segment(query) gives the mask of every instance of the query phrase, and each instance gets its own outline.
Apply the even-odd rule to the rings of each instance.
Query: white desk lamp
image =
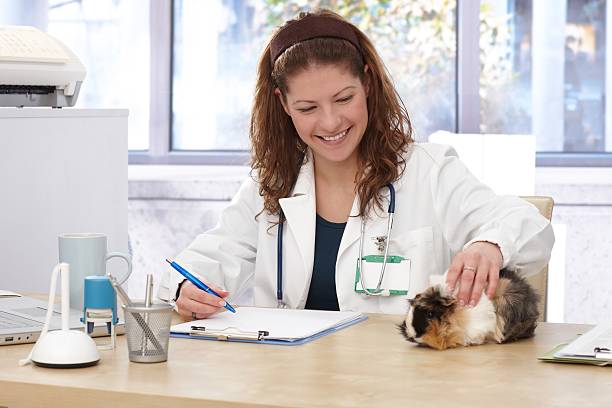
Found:
[[[75,368],[96,365],[100,359],[95,342],[84,331],[69,330],[69,264],[60,262],[54,269],[52,273],[48,307],[44,326],[38,340],[27,358],[18,363],[23,366],[31,361],[40,366],[52,368]],[[61,271],[61,313],[62,329],[48,332],[48,328],[52,316],[55,296],[57,276]]]

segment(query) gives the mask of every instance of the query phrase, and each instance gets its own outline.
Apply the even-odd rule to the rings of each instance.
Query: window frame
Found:
[[[250,158],[249,150],[176,151],[171,149],[172,125],[172,114],[173,20],[174,0],[163,2],[150,0],[150,13],[151,58],[150,67],[151,76],[150,83],[151,91],[149,129],[149,149],[145,151],[128,151],[128,164],[248,165]],[[457,34],[456,79],[456,114],[455,133],[479,133],[480,121],[480,104],[479,89],[480,67],[479,54],[480,2],[457,0],[456,25]],[[612,152],[582,153],[547,152],[536,152],[536,167],[612,167]],[[606,138],[612,137],[612,120],[604,122]],[[612,0],[607,0],[606,5],[607,22],[612,14]],[[606,75],[606,90],[612,90],[612,79]],[[606,61],[612,61],[612,56],[606,51]],[[611,29],[606,34],[606,39],[612,39]],[[605,107],[606,112],[612,110],[609,105]]]

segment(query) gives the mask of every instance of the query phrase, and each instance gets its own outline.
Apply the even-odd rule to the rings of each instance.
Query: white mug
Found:
[[[125,276],[118,280],[120,285],[128,279],[132,271],[131,256],[118,252],[107,252],[107,236],[102,233],[65,233],[58,236],[59,246],[59,263],[64,262],[70,264],[70,307],[79,310],[83,308],[83,296],[84,280],[86,276],[104,276],[106,273],[106,261],[115,257],[123,258],[127,263],[127,272]]]

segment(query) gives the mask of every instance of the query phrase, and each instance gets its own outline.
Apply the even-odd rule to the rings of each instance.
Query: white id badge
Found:
[[[396,295],[407,295],[410,285],[411,263],[410,259],[394,255],[388,255],[384,276],[380,288],[383,296]],[[363,257],[364,283],[369,292],[375,292],[382,270],[384,255],[369,255]],[[359,258],[356,267],[355,290],[358,293],[365,293],[361,283],[361,272],[359,269]]]

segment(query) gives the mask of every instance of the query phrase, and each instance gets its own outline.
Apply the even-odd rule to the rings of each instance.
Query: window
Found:
[[[221,1],[175,0],[173,12],[173,47],[172,149],[179,150],[245,150],[249,149],[248,130],[257,63],[266,42],[275,27],[296,14],[301,9],[302,1]],[[367,8],[362,2],[347,1],[342,13],[368,34],[383,57],[415,125],[417,137],[423,139],[436,129],[454,130],[455,120],[455,12],[456,0],[439,1],[433,6],[429,0],[416,1],[372,1]],[[332,5],[329,1],[309,2],[310,7]]]
[[[612,165],[612,123],[612,106],[604,96],[612,92],[611,32],[605,28],[612,15],[612,0],[483,0],[479,2],[450,0],[341,0],[182,0],[164,1],[142,0],[60,0],[36,1],[4,0],[0,15],[0,24],[30,24],[46,29],[76,51],[89,70],[77,105],[85,107],[129,107],[130,163],[245,164],[248,160],[248,128],[257,61],[272,29],[300,11],[322,6],[337,10],[369,35],[383,58],[412,119],[417,140],[423,140],[435,130],[499,133],[532,133],[536,135],[539,165]]]
[[[178,0],[174,2],[173,17],[172,124],[172,150],[245,150],[249,149],[248,126],[258,55],[264,43],[268,27],[256,17],[255,7],[246,2],[233,2],[186,0]]]
[[[532,133],[536,134],[537,150],[543,154],[563,161],[563,152],[567,156],[578,153],[602,154],[612,152],[611,123],[606,123],[606,87],[610,80],[610,63],[606,71],[606,60],[611,44],[606,41],[606,13],[610,6],[605,0],[568,0],[558,3],[563,7],[550,7],[549,3],[529,0],[481,0],[481,37],[480,41],[481,65],[480,87],[481,105],[481,131],[489,133]],[[582,163],[588,164],[589,157],[582,155]]]

